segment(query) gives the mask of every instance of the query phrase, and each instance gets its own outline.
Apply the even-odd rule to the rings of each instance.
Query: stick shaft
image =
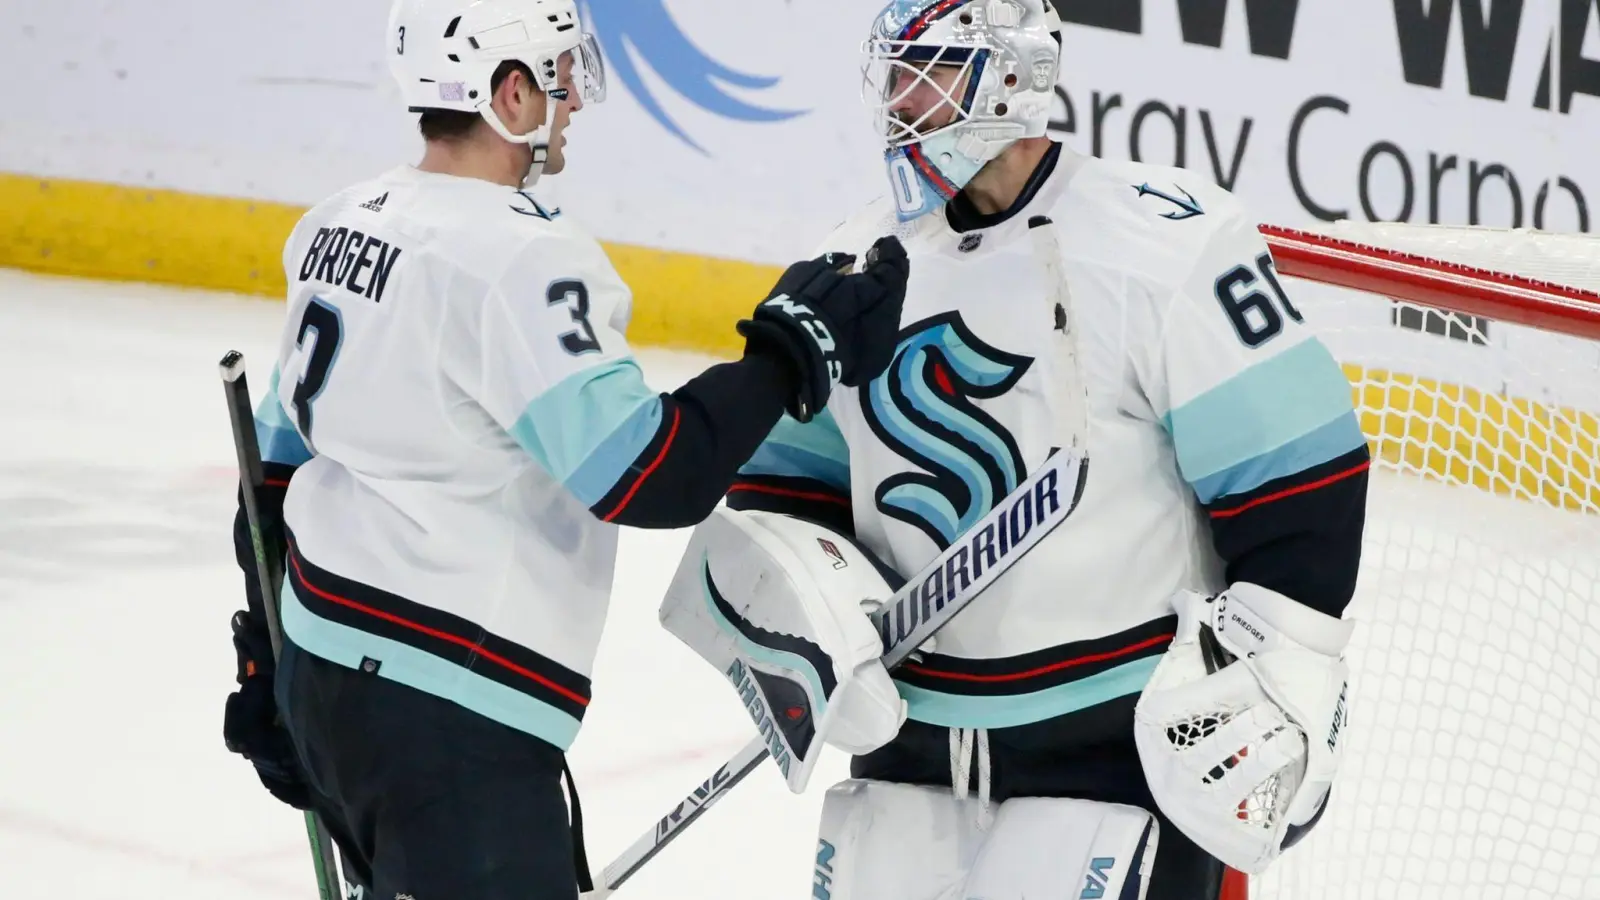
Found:
[[[219,364],[240,472],[242,496],[256,565],[256,575],[261,593],[275,664],[282,651],[282,636],[278,601],[284,575],[284,549],[281,545],[282,523],[265,521],[262,512],[260,495],[265,485],[265,474],[258,444],[243,355],[230,350]],[[343,900],[333,842],[316,812],[305,811],[304,816],[312,854],[320,900]]]

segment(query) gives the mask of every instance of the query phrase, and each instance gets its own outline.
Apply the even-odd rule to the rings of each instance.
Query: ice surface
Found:
[[[230,541],[236,468],[216,362],[229,348],[244,351],[254,397],[265,389],[284,306],[270,301],[149,287],[46,278],[0,270],[0,898],[7,900],[178,900],[315,897],[314,880],[300,817],[262,790],[247,762],[223,749],[220,716],[235,670],[227,620],[244,599]],[[601,868],[754,734],[735,695],[713,671],[659,628],[655,610],[688,533],[624,530],[612,611],[593,680],[594,700],[570,757],[583,802],[591,864]],[[787,792],[775,770],[763,767],[644,869],[624,889],[629,897],[748,900],[754,896],[807,896],[820,790],[798,797]],[[647,349],[640,354],[650,383],[671,390],[713,360]],[[846,777],[846,760],[836,754],[823,762],[814,785]]]

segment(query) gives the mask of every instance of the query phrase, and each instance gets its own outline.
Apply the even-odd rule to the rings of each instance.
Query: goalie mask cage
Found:
[[[1345,369],[1373,458],[1361,574],[1348,616],[1358,622],[1348,654],[1353,673],[1346,745],[1327,813],[1310,835],[1263,874],[1249,879],[1230,874],[1229,898],[1316,900],[1320,898],[1600,898],[1600,351],[1600,238],[1469,227],[1341,223],[1311,232],[1263,227],[1291,297]]]

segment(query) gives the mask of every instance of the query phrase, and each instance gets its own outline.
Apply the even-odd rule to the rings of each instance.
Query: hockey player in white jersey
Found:
[[[1317,822],[1335,779],[1346,686],[1344,611],[1357,579],[1369,458],[1345,377],[1285,290],[1254,221],[1235,196],[1185,170],[1083,157],[1045,135],[1061,57],[1061,26],[1050,0],[895,0],[877,18],[865,46],[867,94],[882,123],[891,193],[844,222],[824,246],[863,249],[881,229],[897,229],[913,262],[896,355],[884,374],[835,400],[810,423],[781,420],[712,520],[700,526],[661,609],[666,626],[722,669],[739,673],[746,706],[769,711],[800,745],[828,743],[854,754],[852,779],[828,791],[821,825],[814,896],[838,900],[1216,898],[1226,865],[1258,873]],[[1086,453],[1087,487],[1075,512],[888,679],[862,611],[947,549],[1058,447]]]
[[[849,256],[827,255],[792,265],[739,328],[747,342],[742,360],[712,367],[670,395],[649,389],[624,337],[632,298],[597,242],[528,191],[537,177],[562,171],[564,132],[573,114],[604,96],[604,72],[595,40],[584,32],[574,0],[397,0],[385,39],[393,75],[426,140],[424,158],[334,195],[307,213],[287,240],[288,322],[257,427],[269,478],[277,486],[288,556],[281,605],[285,653],[275,673],[259,595],[234,618],[240,688],[228,700],[224,728],[229,747],[249,758],[275,796],[321,814],[344,852],[349,879],[381,898],[576,898],[579,881],[560,782],[567,750],[590,702],[590,671],[606,615],[620,526],[680,528],[703,520],[783,413],[810,421],[840,386],[858,385],[882,371],[893,349],[909,264],[894,237],[878,242],[858,275]],[[254,566],[242,515],[236,529],[241,566]]]

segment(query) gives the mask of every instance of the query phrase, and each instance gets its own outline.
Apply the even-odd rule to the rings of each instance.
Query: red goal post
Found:
[[[1279,273],[1312,281],[1372,293],[1449,312],[1480,316],[1600,341],[1600,293],[1590,289],[1449,261],[1395,248],[1364,243],[1327,234],[1269,225],[1259,227],[1274,255]],[[1514,240],[1517,233],[1491,230],[1449,229],[1458,233],[1479,234],[1485,239]],[[1421,238],[1428,234],[1427,226],[1402,226],[1387,233],[1411,234]],[[1589,265],[1600,278],[1600,255]],[[1595,251],[1600,254],[1600,239],[1596,239]],[[1374,237],[1385,233],[1380,225]]]

